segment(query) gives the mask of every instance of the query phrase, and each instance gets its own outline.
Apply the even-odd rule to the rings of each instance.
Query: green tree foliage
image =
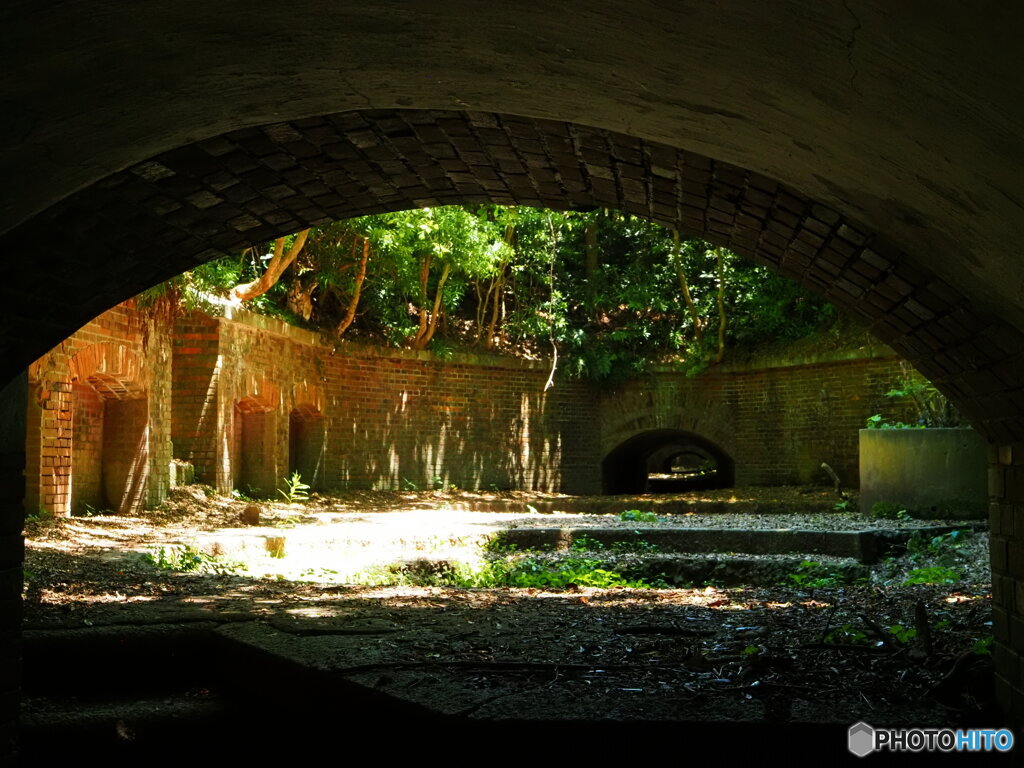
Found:
[[[467,346],[538,357],[557,347],[564,371],[597,379],[628,377],[659,363],[674,363],[695,371],[726,356],[729,347],[800,338],[832,321],[832,307],[808,295],[800,286],[700,240],[681,240],[675,233],[645,220],[611,211],[557,212],[518,207],[487,206],[477,209],[454,206],[361,217],[312,230],[301,252],[272,288],[254,301],[252,308],[335,334],[347,333],[415,348]],[[289,251],[295,239],[285,239],[204,265],[170,283],[179,296],[228,295],[236,285],[258,279],[276,251]]]

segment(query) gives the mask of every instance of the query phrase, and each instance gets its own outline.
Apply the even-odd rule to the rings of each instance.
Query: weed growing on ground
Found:
[[[309,496],[308,492],[311,486],[303,482],[300,474],[297,470],[289,477],[280,478],[285,487],[278,489],[278,493],[289,503],[303,502],[309,500]]]
[[[106,515],[108,511],[99,509],[87,503],[83,503],[81,508],[78,513],[77,516],[89,517]]]
[[[868,638],[866,633],[854,627],[852,624],[847,623],[830,631],[823,636],[822,641],[828,644],[838,644],[859,645],[868,643]]]
[[[574,537],[569,550],[586,552],[603,550],[605,546],[602,542],[593,538],[585,536]]]
[[[908,519],[909,513],[904,506],[894,502],[882,501],[878,501],[873,504],[871,509],[870,516],[876,519]]]
[[[929,584],[953,584],[960,580],[962,574],[955,569],[942,566],[933,566],[914,569],[908,572],[907,577],[903,582],[904,585]]]
[[[931,563],[951,567],[959,561],[959,550],[968,538],[969,532],[962,530],[956,530],[928,538],[919,531],[915,531],[907,543],[907,557],[915,564],[927,561]]]
[[[614,542],[611,546],[611,551],[616,552],[649,553],[657,552],[658,548],[656,544],[642,540],[640,531],[633,531],[638,539],[631,541],[620,541]]]
[[[484,552],[494,553],[509,553],[516,552],[518,548],[515,543],[508,541],[508,537],[506,532],[502,531],[488,538],[483,545]]]
[[[619,519],[624,522],[633,522],[654,523],[658,522],[658,517],[656,513],[649,511],[644,511],[634,509],[630,510],[626,510],[620,513]]]
[[[54,523],[57,519],[53,512],[44,507],[40,506],[37,512],[27,514],[25,520],[26,524],[43,525]]]
[[[247,566],[241,562],[229,560],[221,556],[210,555],[189,545],[155,547],[145,554],[145,558],[157,569],[188,573],[222,575],[231,575],[248,570]]]
[[[829,569],[824,565],[818,562],[805,560],[800,563],[795,572],[787,574],[784,580],[784,584],[793,585],[805,589],[835,588],[844,582],[842,575]]]
[[[917,630],[913,628],[909,628],[899,624],[888,626],[888,633],[898,642],[902,644],[908,643],[917,636]]]
[[[991,636],[976,639],[972,647],[972,652],[979,655],[991,655],[991,648],[994,638]]]
[[[619,572],[604,568],[602,561],[586,558],[574,558],[551,562],[539,558],[515,556],[489,561],[463,562],[419,560],[366,569],[346,576],[344,582],[368,586],[436,586],[462,588],[499,588],[503,587],[549,589],[561,589],[577,587],[614,588],[658,588],[666,586],[663,581],[631,578]]]

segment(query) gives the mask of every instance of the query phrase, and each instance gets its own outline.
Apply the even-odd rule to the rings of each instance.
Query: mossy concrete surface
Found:
[[[862,512],[870,513],[876,503],[892,503],[906,509],[910,514],[968,519],[983,519],[986,515],[988,495],[987,476],[987,447],[984,439],[971,428],[938,428],[934,429],[866,429],[860,431],[860,507]]]

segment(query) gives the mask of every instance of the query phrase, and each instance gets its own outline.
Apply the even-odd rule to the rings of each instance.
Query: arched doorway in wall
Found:
[[[126,385],[110,375],[96,374],[85,379],[72,381],[72,440],[70,510],[73,514],[93,510],[111,510],[122,513],[137,510],[145,504],[149,465],[148,434],[148,404],[145,392],[133,384]]]
[[[270,398],[258,396],[246,396],[234,404],[232,427],[232,449],[231,474],[233,487],[251,497],[261,498],[272,496],[278,484],[276,445],[277,437],[277,413],[273,402]]]
[[[311,491],[323,489],[324,479],[324,465],[326,446],[325,421],[321,412],[314,405],[297,405],[291,412],[289,418],[289,441],[288,472],[290,476],[298,472],[302,481],[310,486]]]
[[[677,492],[731,487],[734,483],[735,469],[733,460],[721,447],[701,436],[676,429],[656,429],[646,431],[629,438],[610,451],[602,462],[602,489],[605,494],[631,494]]]

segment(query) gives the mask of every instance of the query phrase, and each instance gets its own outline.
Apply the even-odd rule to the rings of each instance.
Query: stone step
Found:
[[[642,551],[646,548],[661,553],[720,553],[821,555],[855,559],[862,563],[874,563],[893,552],[899,552],[915,532],[930,537],[971,526],[942,525],[913,528],[848,531],[784,529],[701,528],[678,527],[597,528],[593,527],[578,528],[528,527],[508,529],[499,533],[498,547],[544,551],[620,549],[626,551]]]
[[[773,514],[800,513],[835,513],[835,499],[810,498],[798,501],[781,501],[746,499],[698,499],[668,496],[625,497],[621,496],[591,497],[570,497],[524,501],[509,499],[454,500],[450,505],[455,511],[526,513],[532,511],[545,513],[618,514],[625,510],[636,509],[654,512],[659,515],[674,515],[694,513]]]

